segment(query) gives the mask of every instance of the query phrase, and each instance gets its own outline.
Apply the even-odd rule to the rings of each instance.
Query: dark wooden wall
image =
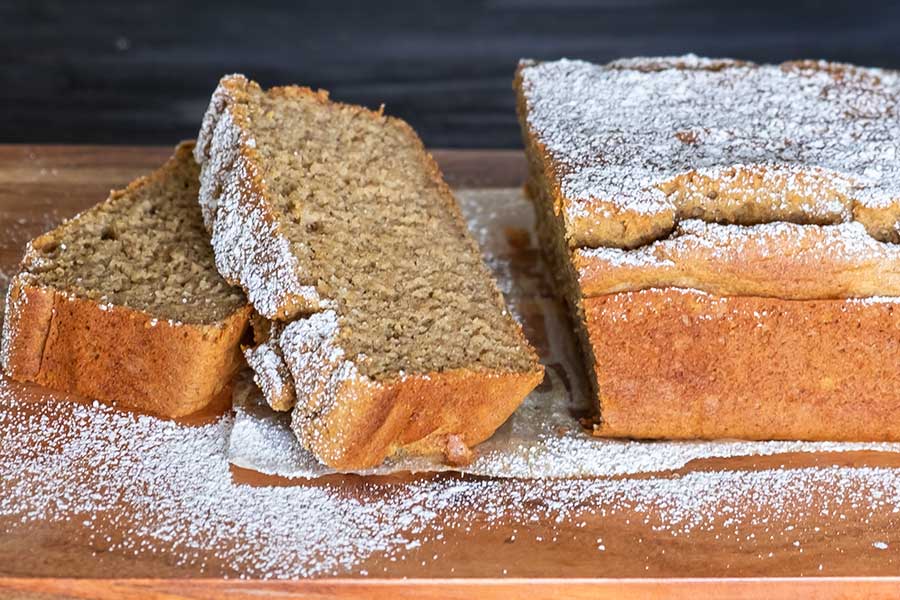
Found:
[[[169,143],[194,135],[211,90],[221,74],[240,71],[266,85],[294,82],[330,89],[335,98],[374,106],[384,102],[389,113],[408,119],[431,147],[517,147],[519,140],[509,83],[518,57],[553,58],[564,56],[603,61],[622,56],[693,52],[770,61],[799,57],[819,57],[887,67],[900,67],[900,2],[860,0],[853,2],[619,0],[547,2],[528,0],[499,0],[491,2],[277,2],[259,0],[194,3],[186,0],[83,2],[56,0],[0,1],[0,142],[62,142],[130,144]]]

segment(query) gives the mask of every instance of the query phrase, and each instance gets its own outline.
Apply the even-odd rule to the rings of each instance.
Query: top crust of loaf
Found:
[[[681,220],[695,218],[710,222],[748,225],[778,221],[823,225],[860,222],[875,240],[900,243],[900,121],[897,117],[900,79],[897,72],[816,61],[801,61],[769,65],[691,56],[625,59],[600,66],[580,61],[520,62],[515,81],[520,117],[530,154],[538,158],[569,247],[633,248],[667,237]]]
[[[572,262],[577,274],[582,296],[587,297],[645,289],[674,287],[695,289],[722,296],[755,296],[802,300],[844,298],[864,298],[874,296],[900,296],[900,245],[880,242],[871,237],[860,223],[854,222],[826,226],[773,223],[751,226],[710,224],[696,219],[679,222],[671,237],[631,250],[612,248],[580,248],[572,251]]]

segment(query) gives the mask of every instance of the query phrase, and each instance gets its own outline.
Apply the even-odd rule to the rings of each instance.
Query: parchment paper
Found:
[[[456,471],[492,477],[567,478],[625,475],[679,469],[694,459],[750,455],[770,455],[794,452],[836,452],[866,450],[900,452],[900,443],[760,442],[726,440],[706,442],[638,442],[594,438],[582,426],[578,418],[591,415],[594,410],[565,311],[555,298],[550,277],[535,245],[531,206],[518,189],[504,190],[466,190],[456,193],[470,226],[480,245],[514,316],[522,322],[527,336],[537,349],[546,368],[545,380],[491,439],[478,446],[475,462],[463,468],[445,466],[438,457],[394,456],[377,468],[362,474],[387,474],[397,472]],[[231,464],[272,475],[307,479],[335,473],[302,448],[290,430],[290,413],[276,413],[268,407],[246,373],[235,389],[234,406],[235,418],[227,453]]]

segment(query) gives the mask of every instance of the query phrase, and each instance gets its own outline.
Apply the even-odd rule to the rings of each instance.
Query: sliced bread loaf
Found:
[[[240,75],[221,80],[205,117],[194,156],[201,165],[201,201],[220,271],[229,281],[242,286],[259,314],[285,322],[271,329],[264,345],[248,355],[273,404],[284,408],[292,399],[282,394],[286,373],[292,378],[297,398],[291,421],[301,442],[326,464],[345,469],[370,467],[398,449],[416,453],[446,452],[452,460],[492,434],[542,378],[542,368],[514,319],[510,316],[436,164],[408,125],[381,113],[329,101],[326,93],[299,87],[274,88],[267,92]]]
[[[0,360],[9,376],[98,399],[126,408],[172,417],[185,415],[203,408],[225,388],[241,362],[239,345],[251,311],[240,289],[229,286],[216,271],[212,253],[197,204],[199,170],[191,155],[193,143],[184,143],[161,169],[130,184],[125,190],[114,191],[108,199],[29,243],[19,273],[12,280],[6,305]]]

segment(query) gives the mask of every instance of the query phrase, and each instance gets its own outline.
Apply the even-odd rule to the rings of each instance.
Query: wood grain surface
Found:
[[[849,598],[864,598],[868,600],[896,600],[900,589],[896,580],[883,578],[811,578],[802,580],[790,578],[754,579],[554,579],[550,578],[493,580],[469,579],[391,580],[320,580],[297,582],[137,579],[128,580],[0,578],[0,592],[4,598],[126,600],[255,600],[260,598],[299,599],[340,598],[374,600],[427,600],[473,598],[481,600],[541,600],[546,599],[593,600],[696,600],[699,594],[708,598],[784,600],[811,598],[818,600],[845,600]]]
[[[894,506],[859,503],[848,490],[829,495],[830,513],[820,511],[827,489],[805,497],[795,511],[770,511],[762,505],[752,517],[720,514],[712,525],[678,535],[652,521],[648,508],[588,505],[572,509],[573,518],[556,523],[489,519],[476,511],[465,523],[447,528],[441,541],[427,540],[398,560],[377,554],[365,558],[361,566],[380,579],[358,578],[360,568],[334,578],[302,581],[231,581],[240,575],[212,557],[203,571],[160,554],[125,554],[107,550],[87,538],[79,522],[36,522],[19,527],[13,518],[0,517],[0,597],[59,598],[247,598],[268,595],[291,598],[336,596],[365,598],[512,597],[620,598],[695,597],[699,594],[734,598],[853,597],[886,598],[900,596],[900,516]],[[170,148],[0,146],[0,288],[14,269],[26,240],[103,198],[109,190],[158,165],[170,153]],[[857,452],[836,454],[794,454],[701,460],[677,471],[652,475],[670,483],[691,473],[724,470],[749,473],[765,469],[791,470],[810,467],[867,466],[900,469],[900,454]],[[434,154],[455,187],[515,187],[523,180],[524,160],[517,152],[439,151]],[[302,485],[234,468],[233,480],[250,485]],[[350,495],[366,487],[366,477],[333,475],[326,483],[302,484],[338,486]],[[429,476],[399,475],[380,479],[398,487]],[[38,402],[43,393],[33,386],[19,386],[22,399]],[[502,480],[499,486],[528,486],[528,481]],[[605,540],[605,552],[597,552],[597,539]],[[447,474],[432,476],[435,480],[459,478]]]

